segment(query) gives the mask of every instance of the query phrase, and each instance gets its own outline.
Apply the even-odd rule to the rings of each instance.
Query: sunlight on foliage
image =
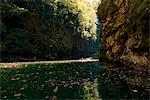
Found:
[[[9,41],[7,37],[13,38],[14,36],[12,34],[8,34],[12,28],[27,30],[29,34],[25,34],[19,30],[16,34],[19,35],[25,35],[23,40],[29,41],[29,45],[33,48],[29,48],[28,52],[23,52],[27,50],[19,51],[23,55],[28,55],[30,58],[34,56],[44,58],[45,56],[51,59],[52,58],[62,58],[66,57],[70,59],[73,55],[77,56],[77,52],[83,52],[86,47],[83,42],[90,38],[92,39],[88,41],[93,41],[97,36],[97,31],[96,33],[97,27],[96,23],[97,21],[97,17],[95,7],[97,6],[94,2],[93,4],[94,1],[89,5],[89,1],[85,0],[20,0],[22,1],[14,0],[3,0],[1,4],[2,8],[1,28],[2,32],[2,38],[3,36],[2,44],[6,47],[3,51],[3,54],[8,54],[7,50],[8,51],[11,52],[11,55],[21,54],[14,50],[19,50],[20,44],[17,43],[13,41]],[[10,47],[15,47],[16,45],[16,48],[11,51]],[[15,37],[17,42],[19,38],[20,37]],[[12,45],[7,45],[7,44],[11,44]],[[9,35],[11,36],[6,36]]]

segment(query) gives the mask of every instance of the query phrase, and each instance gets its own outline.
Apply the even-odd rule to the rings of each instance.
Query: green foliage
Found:
[[[27,33],[28,35],[28,31],[27,31],[23,29],[15,28],[10,28],[12,29],[8,29],[8,33],[6,33],[7,35],[2,34],[2,40],[4,43],[6,47],[5,50],[6,48],[7,53],[9,53],[12,54],[10,53],[17,54],[22,54],[29,53],[32,47],[32,46],[29,41],[28,38]],[[3,51],[5,51],[4,49]]]
[[[2,21],[0,19],[0,32],[6,32],[6,27]]]
[[[28,11],[27,9],[21,8],[15,5],[15,4],[2,3],[0,4],[1,8],[2,12],[1,11],[2,17],[9,16],[14,16],[15,15],[16,16],[24,13]]]
[[[2,20],[3,24],[0,25],[3,27],[3,31],[6,31],[5,30],[5,26],[7,30],[6,35],[4,32],[2,33],[4,37],[6,38],[2,40],[2,45],[3,45],[7,48],[12,48],[13,46],[13,49],[9,49],[9,52],[17,54],[17,52],[23,52],[19,54],[21,54],[26,51],[27,51],[27,48],[31,49],[28,49],[32,55],[42,57],[49,56],[51,59],[51,57],[60,58],[58,57],[61,53],[61,57],[67,56],[69,57],[71,56],[71,52],[75,49],[75,51],[79,52],[83,51],[83,47],[81,47],[82,43],[83,40],[89,37],[96,38],[96,24],[95,26],[96,18],[96,14],[94,9],[92,5],[90,7],[86,0],[72,1],[74,0],[35,0],[37,1],[31,0],[22,0],[20,1],[16,0],[10,1],[12,0],[6,0],[1,3],[2,9]],[[14,35],[22,32],[19,31],[21,30],[12,31],[13,28],[23,29],[28,31],[28,36],[23,38],[22,43],[27,43],[28,40],[30,44],[25,44],[33,47],[31,48],[29,47],[25,48],[26,47],[21,47],[21,43],[16,43],[18,40],[19,42],[21,37]],[[9,39],[14,38],[15,36],[15,41],[9,41]],[[7,53],[6,48],[3,53]],[[70,52],[69,54],[66,53]]]

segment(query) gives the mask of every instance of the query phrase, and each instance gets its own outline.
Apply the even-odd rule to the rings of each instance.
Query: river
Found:
[[[55,100],[59,99],[68,100],[76,99],[85,100],[112,100],[112,99],[116,100],[127,99],[127,100],[134,99],[148,99],[148,91],[146,86],[147,85],[143,83],[142,84],[140,79],[139,78],[140,77],[144,78],[144,72],[140,72],[141,74],[138,73],[138,76],[139,81],[137,80],[133,82],[131,81],[136,77],[137,73],[137,72],[132,70],[132,68],[129,68],[122,66],[113,65],[108,63],[98,62],[97,59],[93,60],[94,59],[82,59],[74,61],[76,62],[70,61],[64,61],[60,63],[58,61],[54,63],[48,61],[43,62],[35,62],[31,63],[23,62],[18,66],[20,67],[6,67],[7,64],[10,66],[12,63],[6,64],[5,67],[1,67],[0,69],[1,79],[1,98],[4,99],[37,99],[35,100],[44,99],[50,99]]]

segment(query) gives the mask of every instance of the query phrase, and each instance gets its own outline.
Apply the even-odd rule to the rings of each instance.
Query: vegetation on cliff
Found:
[[[0,5],[1,7],[1,16],[0,21],[1,41],[0,46],[1,44],[1,49],[2,59],[8,59],[12,57],[14,58],[20,56],[21,58],[15,58],[17,59],[23,59],[24,57],[28,57],[31,58],[35,56],[37,58],[46,58],[50,59],[59,58],[59,59],[64,58],[78,57],[83,56],[82,53],[88,45],[85,47],[83,43],[88,40],[86,39],[93,38],[89,41],[93,41],[96,37],[96,16],[95,12],[94,5],[89,5],[89,3],[85,0],[80,0],[76,1],[72,0],[36,0],[38,1],[30,0],[20,0],[22,1],[16,0],[2,0]]]

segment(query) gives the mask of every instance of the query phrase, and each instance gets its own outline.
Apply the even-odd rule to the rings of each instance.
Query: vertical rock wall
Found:
[[[148,4],[149,4],[148,0],[136,0],[138,1],[132,0],[103,0],[99,7],[98,11],[98,15],[102,25],[101,34],[100,32],[101,44],[102,50],[103,58],[110,60],[122,62],[126,64],[130,64],[141,66],[148,66],[149,60],[149,15]]]

